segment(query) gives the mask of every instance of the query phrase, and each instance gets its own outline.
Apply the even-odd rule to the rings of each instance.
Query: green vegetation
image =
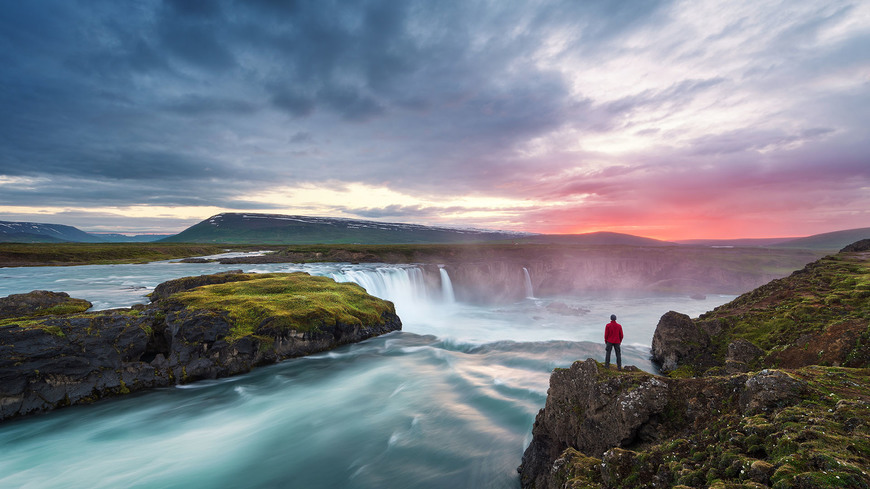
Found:
[[[232,323],[231,339],[254,334],[263,329],[280,330],[295,330],[301,332],[316,331],[325,326],[330,326],[339,322],[351,325],[384,324],[383,314],[389,312],[394,313],[393,303],[368,295],[362,287],[349,283],[338,283],[329,278],[313,276],[300,272],[287,274],[244,274],[244,279],[227,283],[207,285],[173,295],[172,299],[180,302],[190,309],[212,311],[218,314],[227,314]]]
[[[556,475],[563,488],[624,488],[647,487],[671,487],[678,484],[690,487],[754,487],[758,484],[777,489],[813,487],[870,488],[870,426],[866,421],[870,416],[870,370],[813,366],[792,371],[795,377],[807,382],[810,392],[800,404],[745,417],[733,403],[723,402],[721,415],[708,425],[656,443],[641,451],[614,449],[601,459],[589,458],[571,448],[562,454],[563,464]]]
[[[823,258],[786,278],[773,281],[699,317],[698,322],[714,321],[723,327],[723,332],[712,338],[713,356],[721,361],[725,358],[727,345],[737,338],[748,340],[768,353],[765,366],[789,366],[800,358],[801,364],[816,363],[825,365],[840,364],[864,368],[870,361],[865,353],[870,339],[870,263],[862,254],[839,254]],[[858,341],[848,346],[848,351],[839,351],[845,339],[859,337]],[[809,362],[805,357],[810,354],[819,355],[815,361]]]
[[[221,253],[226,251],[226,246],[153,243],[32,243],[28,244],[0,243],[0,266],[33,266],[137,263],[206,255]],[[232,247],[237,250],[247,250],[262,249],[256,247]]]

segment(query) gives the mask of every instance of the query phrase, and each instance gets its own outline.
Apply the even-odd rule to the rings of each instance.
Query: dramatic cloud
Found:
[[[358,217],[442,225],[463,225],[545,232],[623,231],[659,238],[802,235],[870,225],[870,46],[870,4],[851,1],[638,1],[634,2],[332,1],[227,0],[208,2],[177,0],[135,2],[49,0],[3,4],[0,14],[0,219],[57,222],[95,230],[176,231],[218,212],[240,210]]]

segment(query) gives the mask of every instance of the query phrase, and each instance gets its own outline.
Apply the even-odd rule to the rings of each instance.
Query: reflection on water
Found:
[[[700,302],[680,297],[599,298],[559,298],[561,302],[590,312],[571,316],[552,312],[546,299],[529,299],[509,306],[485,307],[445,301],[443,294],[423,294],[391,267],[368,265],[273,265],[247,266],[246,271],[301,271],[343,279],[382,276],[385,289],[368,291],[395,301],[405,330],[310,357],[289,360],[242,376],[153,391],[0,424],[0,487],[272,488],[277,487],[350,488],[402,487],[409,488],[501,488],[518,486],[516,468],[530,435],[535,414],[543,406],[551,370],[588,357],[603,358],[602,333],[610,313],[618,314],[627,334],[623,363],[650,370],[648,346],[658,317],[671,308],[694,316],[730,299],[719,295]],[[91,300],[97,308],[127,306],[141,301],[159,283],[170,278],[216,272],[239,266],[168,263],[141,265],[0,269],[0,296],[46,288]]]

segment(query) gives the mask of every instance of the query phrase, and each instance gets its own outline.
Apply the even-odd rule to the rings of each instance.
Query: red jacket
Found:
[[[621,344],[623,337],[623,333],[621,325],[615,321],[612,321],[606,325],[605,330],[604,336],[605,342],[617,344]]]

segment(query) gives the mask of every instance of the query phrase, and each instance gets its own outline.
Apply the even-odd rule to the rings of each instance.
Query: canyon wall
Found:
[[[806,251],[788,251],[757,249],[730,249],[663,247],[647,248],[643,247],[616,246],[612,247],[527,247],[490,249],[487,253],[459,253],[446,259],[441,265],[450,275],[457,300],[472,302],[512,302],[528,296],[526,270],[534,296],[548,297],[595,292],[650,292],[700,294],[714,293],[739,294],[786,275],[819,257],[817,253]],[[438,270],[435,265],[423,267],[429,280],[437,280]]]

